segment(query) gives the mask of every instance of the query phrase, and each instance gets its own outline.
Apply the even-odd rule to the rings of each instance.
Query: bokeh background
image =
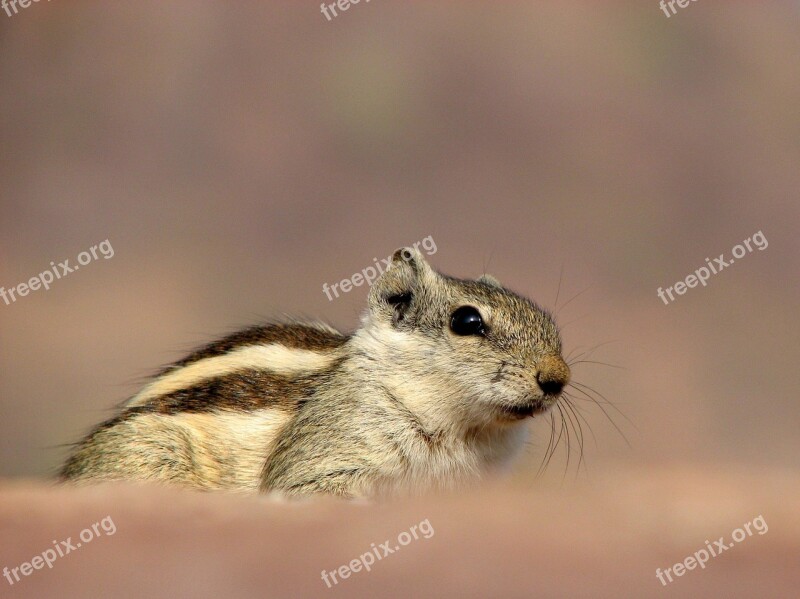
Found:
[[[0,23],[0,285],[8,288],[108,238],[116,253],[0,310],[0,477],[51,477],[73,442],[136,390],[145,376],[190,348],[234,328],[285,313],[323,319],[352,330],[365,303],[365,286],[329,302],[321,288],[350,276],[396,248],[432,235],[437,247],[433,266],[457,277],[492,273],[511,288],[557,310],[567,352],[596,348],[590,359],[621,367],[578,364],[573,376],[614,402],[627,418],[609,409],[626,442],[596,404],[578,400],[586,420],[583,466],[574,436],[569,466],[563,443],[543,475],[535,476],[551,435],[547,418],[533,422],[534,440],[513,475],[519,486],[567,488],[573,479],[604,481],[611,471],[644,479],[686,465],[705,473],[733,467],[796,477],[800,445],[797,386],[800,151],[800,8],[796,2],[693,2],[670,19],[650,2],[360,3],[328,22],[314,2],[39,2]],[[655,294],[760,230],[770,243],[666,307]]]

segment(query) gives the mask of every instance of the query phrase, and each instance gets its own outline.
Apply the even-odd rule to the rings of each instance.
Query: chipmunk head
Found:
[[[561,355],[561,342],[558,330],[550,315],[532,302],[506,289],[493,277],[485,275],[476,280],[460,280],[435,272],[416,249],[404,248],[395,252],[390,268],[371,286],[363,330],[373,339],[373,344],[402,376],[408,396],[414,396],[414,385],[425,385],[429,392],[427,401],[437,403],[426,408],[441,413],[455,413],[473,423],[508,423],[542,412],[553,406],[570,378],[570,370]]]

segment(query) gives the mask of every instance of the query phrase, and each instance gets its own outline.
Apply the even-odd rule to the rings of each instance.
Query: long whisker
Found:
[[[564,359],[569,365],[569,361],[573,354],[579,350],[584,346],[578,346],[574,348],[566,355]],[[577,358],[581,358],[582,354],[577,357]]]
[[[570,303],[575,299],[590,289],[594,285],[591,285],[585,288],[585,289],[574,296],[564,304],[561,308],[563,310]]]
[[[562,261],[560,272],[556,296],[554,304],[554,311],[557,316],[558,308],[558,303],[562,281],[564,268],[563,262]]]
[[[483,274],[487,274],[487,269],[490,267],[494,252],[496,248],[496,244],[495,244],[490,253],[489,257],[487,261],[484,265],[483,272]]]
[[[561,425],[557,437],[554,444],[553,444],[545,464],[545,469],[549,464],[555,454],[562,437],[564,430],[564,425],[563,418],[562,416]]]
[[[547,465],[546,461],[548,456],[555,437],[555,428],[554,417],[552,411],[547,413],[550,419],[551,431],[551,435],[541,463],[536,475],[537,479],[543,472]]]
[[[564,405],[567,415],[570,419],[577,439],[578,440],[580,452],[578,466],[576,472],[576,477],[579,472],[582,464],[586,470],[586,464],[584,458],[584,437],[581,425],[573,408],[568,400],[564,400]]]
[[[636,432],[641,432],[633,421],[613,402],[606,397],[601,393],[589,386],[576,381],[572,381],[572,385],[573,384],[590,392],[595,394],[601,398],[608,405],[624,418],[630,424],[638,431]]]
[[[564,474],[562,478],[562,482],[568,472],[569,465],[571,456],[571,439],[569,429],[569,424],[560,405],[556,403],[556,406],[561,414],[562,422],[564,426],[566,433],[566,462]]]
[[[565,328],[587,317],[595,313],[593,312],[588,312],[574,319],[563,324],[559,324],[559,330],[563,331]]]
[[[580,457],[578,470],[576,470],[576,478],[579,473],[580,467],[583,463],[584,471],[588,471],[587,463],[586,462],[584,449],[585,445],[585,439],[582,425],[576,414],[571,402],[567,401],[565,403],[566,409],[571,413],[574,421],[574,426],[577,430],[575,431],[579,438],[580,446]]]
[[[628,370],[625,367],[604,362],[599,361],[587,360],[577,360],[572,362],[567,362],[568,366],[572,367],[574,365],[583,363],[601,365],[622,370]]]
[[[599,407],[604,414],[604,415],[625,441],[629,448],[633,448],[625,435],[619,427],[610,416],[602,405],[602,403],[578,387],[576,387],[575,390],[580,393],[581,393],[587,397]]]
[[[572,430],[577,439],[578,434],[575,430],[575,425],[570,417],[566,404],[565,404],[558,409],[563,408],[562,412],[567,420],[567,427],[572,427]],[[578,457],[578,466],[576,470],[576,474],[580,471],[581,467],[582,453]],[[566,477],[568,472],[568,468],[564,468],[564,477],[562,477],[562,482]],[[570,454],[572,450],[572,447],[570,447]]]
[[[611,406],[607,401],[590,396],[586,396],[584,392],[583,394],[586,397],[570,396],[573,400],[580,401],[595,403],[600,403],[605,404]],[[582,391],[579,389],[575,389],[575,391]]]
[[[574,358],[576,360],[585,358],[589,358],[596,350],[606,345],[617,342],[619,340],[609,340],[611,341],[604,342],[591,347],[585,351]],[[572,352],[568,355],[572,356]]]
[[[564,392],[565,401],[569,403],[575,414],[578,417],[586,424],[594,442],[595,448],[599,448],[599,445],[597,441],[596,437],[590,424],[583,414],[579,406],[572,403],[572,399],[578,399]]]

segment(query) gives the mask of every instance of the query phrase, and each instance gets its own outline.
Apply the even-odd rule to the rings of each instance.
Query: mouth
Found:
[[[506,419],[517,420],[529,417],[535,417],[536,415],[544,413],[554,405],[555,401],[547,401],[543,399],[528,402],[524,404],[511,406],[506,404],[500,408],[501,412]]]

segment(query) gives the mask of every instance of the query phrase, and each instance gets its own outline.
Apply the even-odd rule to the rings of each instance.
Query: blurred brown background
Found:
[[[48,480],[66,454],[66,448],[137,389],[144,376],[191,348],[235,327],[285,313],[320,318],[352,330],[365,303],[364,286],[329,302],[321,289],[359,271],[396,248],[432,236],[438,249],[430,262],[451,275],[476,276],[485,270],[551,309],[557,301],[567,353],[599,346],[590,358],[624,368],[580,363],[573,377],[610,398],[631,421],[608,409],[631,447],[591,401],[577,401],[597,440],[584,425],[586,467],[579,467],[576,441],[568,466],[563,441],[544,476],[535,476],[551,437],[548,419],[533,421],[534,438],[508,489],[352,516],[351,508],[306,508],[289,519],[275,506],[134,491],[50,491],[34,482],[3,482],[0,506],[4,565],[13,566],[108,513],[119,522],[119,537],[13,589],[20,596],[111,596],[170,594],[213,596],[218,588],[237,596],[317,596],[320,565],[331,568],[426,516],[437,526],[437,542],[410,550],[380,571],[331,592],[361,596],[506,596],[528,596],[535,585],[543,596],[789,596],[800,546],[797,497],[800,415],[797,405],[800,146],[800,7],[797,2],[727,3],[699,0],[667,19],[656,2],[408,3],[364,0],[328,22],[315,2],[39,2],[0,22],[0,285],[8,289],[108,238],[116,253],[0,309],[0,478]],[[653,575],[761,513],[771,531],[665,590]],[[760,230],[770,243],[667,306],[655,295]]]
[[[575,477],[600,481],[612,470],[651,476],[677,465],[709,470],[736,467],[796,474],[800,452],[800,412],[797,405],[800,146],[800,42],[797,3],[696,2],[667,19],[655,2],[402,3],[377,0],[359,3],[328,23],[315,3],[135,2],[39,2],[9,18],[0,14],[0,285],[10,288],[108,238],[116,254],[0,309],[0,476],[49,477],[65,456],[65,448],[137,389],[138,381],[187,349],[238,326],[285,313],[323,318],[347,330],[355,327],[366,296],[364,286],[329,302],[321,288],[353,274],[400,246],[432,236],[438,249],[431,262],[451,275],[476,276],[485,270],[550,309],[581,293],[558,314],[567,351],[603,344],[591,358],[625,367],[577,365],[574,377],[612,399],[634,424],[609,412],[631,443],[629,447],[595,405],[579,402],[597,440],[585,428],[587,468],[577,471],[577,443],[568,468],[563,444],[543,478],[534,477],[551,433],[548,420],[534,421],[534,441],[514,477],[520,485],[562,487]],[[760,230],[770,243],[666,307],[655,294]]]

